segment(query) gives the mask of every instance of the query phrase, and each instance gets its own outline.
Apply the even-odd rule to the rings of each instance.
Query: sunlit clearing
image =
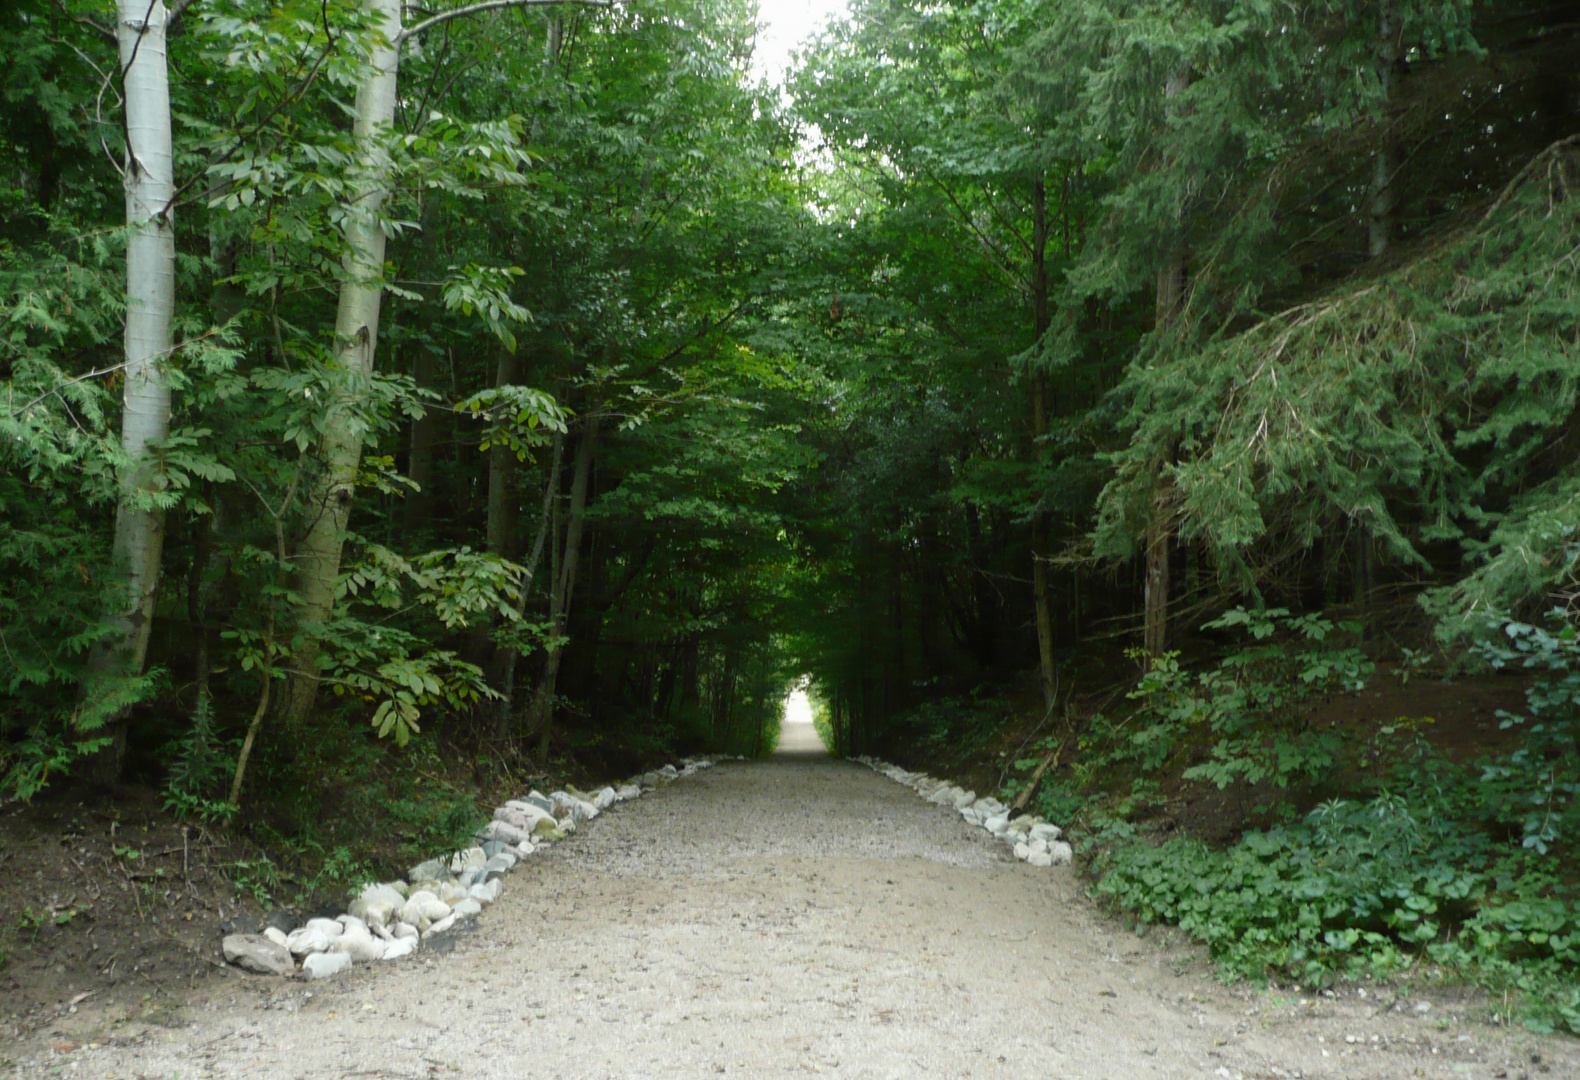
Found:
[[[813,713],[806,689],[795,689],[787,698],[783,718],[783,725],[813,724]]]

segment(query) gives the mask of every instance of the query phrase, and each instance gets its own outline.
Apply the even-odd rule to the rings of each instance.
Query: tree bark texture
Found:
[[[175,194],[166,45],[168,13],[161,0],[117,0],[117,31],[127,141],[124,180],[127,238],[121,447],[127,461],[118,499],[112,553],[119,588],[109,620],[115,633],[90,656],[90,696],[102,690],[104,679],[140,674],[145,663],[157,598],[165,523],[165,512],[145,505],[165,488],[163,473],[151,451],[169,435],[170,392],[164,368],[170,352],[175,290],[175,243],[171,203]],[[124,754],[124,717],[113,717],[106,733],[114,740],[93,771],[102,779],[117,779]]]
[[[1143,647],[1149,655],[1158,656],[1167,648],[1170,576],[1169,560],[1172,530],[1167,510],[1170,503],[1169,484],[1163,469],[1173,462],[1160,462],[1152,512],[1145,534],[1145,555]],[[1188,285],[1187,248],[1184,239],[1184,207],[1179,210],[1178,235],[1159,268],[1156,288],[1155,333],[1161,336],[1173,326],[1183,309]],[[1172,103],[1189,87],[1189,70],[1182,69],[1169,76],[1164,89],[1170,116],[1176,108]]]
[[[556,640],[564,636],[575,582],[584,527],[588,487],[599,427],[599,418],[594,414],[588,416],[576,457],[565,532],[564,552],[551,596],[550,620]],[[557,679],[564,652],[563,645],[556,641],[547,652],[543,674],[534,699],[534,715],[539,738],[537,756],[540,767],[546,764],[551,737]]]
[[[406,496],[403,518],[404,530],[408,535],[426,530],[431,522],[433,505],[434,469],[434,452],[437,439],[437,413],[431,409],[425,409],[423,416],[413,421],[410,430],[408,475],[417,488]],[[417,346],[412,371],[414,380],[419,387],[426,388],[432,385],[434,378],[432,353],[425,347]]]
[[[347,249],[342,263],[346,278],[341,287],[337,309],[335,363],[354,378],[372,373],[378,332],[386,238],[378,219],[389,181],[390,162],[383,143],[395,116],[401,0],[366,0],[385,37],[372,48],[369,73],[357,90],[354,136],[361,152],[361,172],[346,233]],[[332,613],[344,538],[354,497],[354,484],[363,446],[361,432],[331,424],[320,445],[321,471],[308,494],[308,526],[294,553],[300,602],[298,622],[307,632],[293,655],[284,719],[289,729],[299,728],[311,710],[317,693],[320,645],[312,630]]]
[[[1371,258],[1379,258],[1388,252],[1394,234],[1397,202],[1395,179],[1401,163],[1394,111],[1394,95],[1399,55],[1395,22],[1391,5],[1384,3],[1380,12],[1376,66],[1382,100],[1382,123],[1374,157],[1368,204],[1368,251]]]
[[[1040,509],[1033,514],[1031,554],[1035,618],[1038,643],[1039,672],[1045,708],[1052,709],[1057,695],[1052,621],[1048,584],[1048,515]],[[1033,220],[1030,281],[1036,348],[1040,346],[1050,323],[1046,252],[1048,233],[1045,178],[1040,174],[1033,183],[1032,198]],[[1040,370],[1034,370],[1032,377],[1032,419],[1033,453],[1040,456],[1042,441],[1048,433],[1047,379]]]

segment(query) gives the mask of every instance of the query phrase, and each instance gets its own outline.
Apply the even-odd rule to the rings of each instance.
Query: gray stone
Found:
[[[1031,840],[1057,841],[1063,833],[1059,827],[1049,824],[1038,824],[1031,827],[1028,834]]]
[[[502,891],[502,883],[497,879],[475,884],[468,890],[468,897],[485,904],[490,904],[496,900]]]
[[[452,909],[454,917],[458,920],[465,920],[481,914],[484,906],[476,899],[467,898],[457,902]]]
[[[605,786],[595,793],[593,797],[593,805],[600,810],[606,810],[617,801],[616,793],[613,787]]]
[[[507,850],[508,846],[503,841],[489,840],[480,847],[484,854],[484,861],[503,850]]]
[[[222,951],[226,961],[250,972],[268,975],[287,975],[295,971],[295,964],[291,953],[282,943],[260,934],[231,934],[222,940]]]
[[[554,802],[540,792],[533,790],[523,801],[535,807],[545,813],[552,815],[555,809]]]
[[[345,953],[329,953],[321,952],[309,955],[303,963],[302,970],[306,977],[313,980],[324,979],[350,968],[353,962],[351,956]]]
[[[414,883],[426,881],[439,881],[448,878],[450,874],[448,868],[442,860],[434,859],[422,863],[412,868],[408,879]]]
[[[974,792],[961,789],[956,789],[957,793],[954,795],[953,804],[957,809],[963,810],[972,805],[976,800],[976,796]]]
[[[395,940],[414,939],[418,938],[420,933],[417,927],[402,921],[394,923],[391,929],[392,936]]]
[[[621,801],[627,801],[639,797],[641,793],[639,785],[625,784],[616,789],[616,796]]]
[[[530,834],[523,829],[502,821],[495,820],[488,823],[483,832],[486,839],[497,840],[507,844],[517,844],[526,839]]]
[[[1027,861],[1030,866],[1042,867],[1052,866],[1053,862],[1052,856],[1045,852],[1028,854]]]
[[[1049,855],[1052,865],[1067,865],[1073,860],[1073,850],[1068,843],[1061,841],[1055,841],[1049,844]]]
[[[516,864],[516,859],[513,855],[500,854],[489,860],[484,868],[485,880],[509,872]]]
[[[1009,831],[1009,820],[1007,815],[999,814],[983,820],[983,827],[996,836],[1001,836]]]
[[[469,888],[478,880],[482,873],[481,869],[470,869],[462,871],[458,876],[457,884],[463,888]]]
[[[286,947],[288,935],[277,928],[273,926],[266,926],[262,932],[263,936],[274,942],[282,947]]]
[[[451,872],[458,874],[469,869],[476,869],[482,866],[488,856],[481,846],[474,846],[453,855],[449,864]]]
[[[1026,843],[1018,843],[1014,845],[1013,852],[1016,858],[1022,860],[1026,860],[1032,852]]]

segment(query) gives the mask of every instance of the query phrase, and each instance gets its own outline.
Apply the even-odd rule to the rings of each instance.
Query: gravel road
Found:
[[[238,1077],[301,1080],[477,1078],[616,1078],[740,1076],[1091,1078],[1297,1077],[1344,1078],[1576,1076],[1575,1044],[1485,1025],[1485,1009],[1444,996],[1405,999],[1377,991],[1327,996],[1220,986],[1192,950],[1133,935],[1085,901],[1075,872],[1018,864],[988,835],[862,767],[830,760],[789,729],[781,755],[767,763],[722,765],[616,809],[509,877],[504,897],[444,947],[314,984],[238,976],[197,995],[174,1028],[108,1023],[89,1047],[24,1059],[20,1074],[115,1078]]]

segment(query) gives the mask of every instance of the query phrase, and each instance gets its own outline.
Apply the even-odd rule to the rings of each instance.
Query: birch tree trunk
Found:
[[[397,99],[397,75],[402,0],[365,0],[379,23],[384,38],[371,49],[371,70],[357,91],[354,135],[361,152],[361,171],[346,232],[347,249],[342,261],[345,277],[339,296],[336,324],[335,364],[354,376],[372,373],[378,332],[386,238],[378,219],[389,183],[390,163],[382,142],[393,123]],[[331,425],[320,447],[321,471],[308,493],[309,526],[295,549],[300,624],[308,631],[290,660],[292,672],[283,718],[289,728],[298,728],[312,709],[318,686],[317,672],[320,647],[312,629],[330,616],[362,448],[362,433],[345,425]]]
[[[127,141],[124,181],[127,228],[126,291],[121,448],[131,464],[122,479],[116,515],[112,557],[120,587],[110,621],[116,633],[90,656],[89,697],[104,691],[106,678],[140,674],[145,663],[157,598],[165,520],[165,512],[145,505],[164,488],[163,475],[150,451],[168,436],[171,394],[163,367],[170,353],[174,300],[175,245],[171,203],[174,196],[173,159],[166,46],[168,13],[161,0],[117,0],[117,30]],[[100,779],[118,778],[125,747],[124,716],[115,716],[104,733],[114,741],[89,769]]]
[[[550,613],[552,632],[557,639],[564,637],[576,577],[583,530],[590,472],[598,434],[599,421],[597,415],[589,415],[576,458],[564,543],[564,553],[551,596]],[[540,767],[546,763],[551,735],[557,679],[564,651],[562,644],[554,644],[546,655],[543,675],[536,692],[533,712],[539,739],[537,757]]]

